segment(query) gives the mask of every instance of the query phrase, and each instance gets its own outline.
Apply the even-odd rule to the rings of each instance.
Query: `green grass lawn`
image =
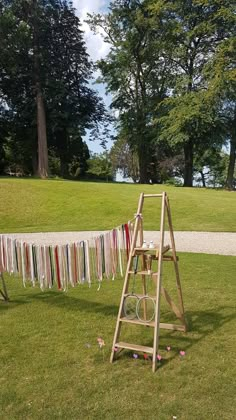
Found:
[[[236,337],[235,288],[236,258],[210,255],[180,254],[180,266],[184,299],[190,331],[186,334],[161,330],[160,344],[161,366],[154,375],[151,370],[151,361],[146,361],[141,357],[137,360],[132,359],[132,353],[124,352],[113,365],[109,365],[109,359],[122,285],[122,280],[105,281],[99,293],[95,284],[90,289],[86,286],[79,286],[64,293],[55,290],[42,292],[37,288],[23,288],[21,280],[6,276],[11,302],[7,304],[0,301],[1,320],[0,325],[1,344],[0,349],[1,370],[0,379],[0,420],[25,419],[144,419],[172,420],[174,415],[179,420],[189,420],[234,419],[236,411],[235,388],[236,367],[235,362]],[[125,330],[128,339],[147,345],[151,344],[151,328],[131,326]],[[104,354],[98,349],[96,339],[100,334],[106,342]],[[180,190],[170,189],[173,200],[178,201],[178,194],[185,194]],[[88,188],[126,188],[122,186],[104,186],[88,185]],[[166,307],[162,307],[162,320],[171,316]],[[171,282],[171,268],[167,263],[166,276]],[[55,183],[55,188],[66,189],[66,183]],[[180,361],[179,350],[186,350],[186,356]],[[81,184],[72,184],[69,188],[81,190]],[[216,198],[217,192],[196,192],[196,194],[211,194]],[[48,188],[48,183],[39,183],[39,189]],[[167,345],[171,346],[170,353],[165,350]]]
[[[165,190],[169,195],[172,211],[173,222],[175,230],[215,231],[229,231],[236,232],[235,214],[236,204],[236,193],[223,191],[195,188],[185,188],[155,185],[156,186],[144,185],[105,183],[97,183],[49,180],[0,179],[0,232],[28,232],[51,231],[97,230],[109,229],[121,224],[133,217],[134,212],[136,212],[138,199],[141,192],[150,193],[159,193]],[[146,230],[158,230],[156,215],[158,208],[157,200],[149,200],[145,206],[145,226]]]

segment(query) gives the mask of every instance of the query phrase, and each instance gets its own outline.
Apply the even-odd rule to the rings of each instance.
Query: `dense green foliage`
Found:
[[[118,361],[111,365],[109,359],[123,281],[118,279],[114,281],[105,281],[98,293],[95,283],[90,289],[86,286],[79,286],[64,293],[54,290],[42,292],[37,288],[24,288],[20,279],[5,276],[11,301],[8,305],[0,301],[1,331],[1,345],[0,349],[1,367],[0,407],[2,420],[15,419],[143,419],[170,420],[175,416],[178,420],[219,419],[230,420],[235,418],[236,405],[234,384],[236,372],[235,359],[235,283],[236,257],[206,255],[180,254],[180,269],[185,307],[190,329],[187,334],[162,330],[160,336],[160,353],[163,358],[161,365],[155,375],[151,371],[151,361],[145,361],[141,355],[138,360],[134,360],[131,352],[122,352]],[[150,328],[130,326],[126,331],[125,339],[149,345],[152,332]],[[170,267],[168,262],[164,268],[164,279],[174,299],[172,270],[169,276]],[[97,346],[97,336],[102,336],[105,342],[104,353]],[[161,312],[162,319],[170,319],[169,309],[164,306]],[[181,349],[186,351],[186,355],[181,361],[178,353]],[[166,352],[166,346],[171,346],[171,352]]]
[[[236,231],[235,215],[236,201],[236,194],[227,191],[196,188],[188,188],[184,189],[170,186],[155,186],[132,184],[81,182],[54,180],[43,181],[39,180],[26,180],[0,179],[0,232],[26,232],[104,230],[112,228],[126,222],[132,218],[137,209],[138,200],[140,192],[151,193],[159,193],[165,190],[170,198],[174,228],[175,230],[192,231]],[[145,204],[144,229],[149,230],[157,230],[159,226],[157,221],[153,218],[153,205],[158,210],[158,202],[151,200]]]
[[[168,0],[164,2],[160,0],[118,0],[111,2],[108,14],[90,15],[89,22],[94,32],[102,28],[105,34],[104,40],[111,45],[110,51],[105,59],[99,61],[98,65],[102,75],[101,80],[107,84],[107,90],[113,94],[112,107],[119,110],[117,143],[125,141],[132,153],[138,156],[140,182],[161,182],[166,179],[161,166],[168,167],[168,176],[182,174],[185,186],[192,186],[194,171],[206,172],[210,169],[202,162],[201,169],[199,157],[208,150],[208,155],[213,150],[219,149],[230,140],[234,142],[235,132],[229,129],[229,117],[235,127],[234,113],[235,107],[235,43],[236,15],[235,2],[231,0]],[[232,188],[234,180],[235,150],[233,147],[230,177],[227,187]],[[230,101],[231,116],[226,117],[227,112],[224,105]],[[215,166],[220,159],[220,155],[215,153]],[[125,164],[117,162],[123,170]]]
[[[92,178],[109,181],[113,180],[115,175],[113,170],[112,165],[107,152],[102,153],[104,154],[96,155],[96,154],[91,157],[88,161],[88,165],[87,174]]]
[[[45,129],[46,140],[49,153],[52,174],[55,166],[55,158],[60,159],[60,174],[65,177],[73,176],[75,172],[82,174],[86,171],[86,161],[89,157],[88,149],[82,139],[86,129],[93,129],[93,138],[99,128],[99,124],[103,124],[100,136],[102,141],[102,132],[106,132],[106,120],[104,104],[93,89],[87,85],[92,76],[93,66],[87,53],[79,20],[70,2],[62,0],[32,0],[28,1],[22,0],[13,1],[0,0],[0,31],[1,49],[0,72],[0,145],[1,173],[9,167],[12,172],[17,172],[17,168],[21,168],[21,173],[37,173],[40,150],[39,134]],[[43,108],[46,119],[46,123],[41,113]]]
[[[102,156],[88,163],[89,151],[83,137],[88,129],[93,140],[98,140],[105,147],[113,117],[106,111],[104,103],[90,84],[95,69],[100,71],[98,82],[104,83],[112,97],[111,107],[117,114],[115,140],[110,156],[106,155],[107,164],[112,167],[111,173],[120,170],[136,182],[145,183],[183,182],[183,186],[192,186],[194,180],[205,186],[234,188],[236,184],[235,164],[236,158],[236,6],[234,0],[111,0],[107,13],[88,15],[88,22],[92,30],[101,34],[110,47],[107,56],[99,60],[96,68],[88,57],[80,21],[70,0],[0,0],[0,174],[36,174],[45,178],[49,173],[67,178],[81,178],[85,175],[104,179],[104,161]]]

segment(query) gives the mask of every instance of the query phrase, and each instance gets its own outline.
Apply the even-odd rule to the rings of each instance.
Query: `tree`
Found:
[[[28,54],[29,44],[29,30],[28,26],[14,15],[13,11],[8,2],[4,1],[0,1],[0,38],[1,48],[0,71],[0,82],[1,118],[4,127],[3,135],[1,141],[6,144],[11,137],[17,143],[16,147],[20,151],[22,138],[27,138],[26,132],[30,130],[33,126],[36,127],[36,114],[31,110],[34,110],[34,96],[29,78],[29,71],[31,58]],[[16,162],[19,156],[17,152]],[[29,149],[34,149],[30,145]]]
[[[42,178],[48,178],[48,151],[47,140],[46,119],[45,104],[42,86],[41,77],[41,68],[42,64],[41,61],[42,45],[40,41],[40,20],[44,18],[44,13],[42,13],[42,8],[38,0],[33,0],[29,3],[29,7],[27,11],[29,23],[30,24],[33,37],[33,55],[34,77],[37,111],[37,127],[38,149],[38,175]]]
[[[194,157],[203,144],[206,148],[223,141],[223,134],[219,133],[220,121],[217,105],[208,93],[209,82],[204,71],[215,55],[219,45],[232,37],[235,25],[235,4],[233,0],[168,0],[164,2],[160,0],[117,0],[110,4],[109,13],[105,15],[90,15],[89,22],[92,29],[97,32],[101,27],[105,34],[105,41],[110,43],[111,47],[108,57],[97,64],[102,74],[101,80],[107,84],[107,90],[113,94],[112,107],[119,110],[118,127],[118,137],[125,137],[130,151],[138,154],[140,182],[149,182],[153,156],[162,149],[162,142],[168,143],[173,149],[173,153],[184,154],[184,186],[192,186]],[[159,155],[155,164],[161,160]]]
[[[68,176],[71,158],[75,159],[75,150],[79,151],[77,145],[80,144],[83,150],[82,137],[88,129],[92,130],[93,138],[99,131],[99,138],[102,142],[102,134],[107,134],[107,127],[109,122],[109,118],[106,112],[104,104],[95,91],[88,86],[88,79],[92,77],[92,73],[94,68],[87,54],[80,23],[78,18],[72,9],[66,5],[58,10],[54,10],[52,17],[54,24],[50,30],[48,37],[50,40],[49,45],[45,59],[45,65],[48,76],[48,80],[45,90],[45,94],[47,101],[47,109],[50,126],[50,133],[49,144],[51,144],[56,148],[61,164],[61,175],[65,177]]]
[[[213,65],[214,71],[208,69],[211,76],[211,94],[219,108],[219,112],[222,117],[226,140],[229,142],[230,153],[229,157],[227,175],[225,185],[227,189],[235,189],[235,177],[236,147],[236,38],[235,36],[225,41],[220,46],[214,59]]]
[[[161,122],[161,137],[182,146],[185,160],[184,181],[184,186],[192,186],[194,154],[201,143],[208,140],[208,147],[212,132],[216,128],[217,118],[214,107],[214,103],[207,94],[208,82],[204,73],[205,69],[214,56],[220,44],[231,37],[234,31],[235,15],[235,1],[226,0],[178,0],[174,1],[168,0],[160,6],[160,2],[152,1],[151,10],[165,26],[165,33],[169,40],[168,48],[164,52],[172,63],[171,70],[174,80],[174,85],[169,98],[163,100],[162,107],[165,115]]]
[[[89,174],[93,178],[102,180],[111,181],[113,180],[115,175],[109,156],[107,152],[102,153],[98,155],[99,154],[95,154],[87,161],[88,167],[87,174]]]
[[[12,108],[15,113],[20,113],[25,111],[24,107],[27,107],[34,97],[36,105],[36,112],[38,147],[38,175],[43,178],[47,177],[48,173],[48,156],[46,126],[45,108],[41,77],[41,52],[43,48],[40,27],[44,22],[44,2],[40,2],[36,0],[23,1],[25,0],[8,2],[1,0],[1,22],[4,28],[1,32],[1,36],[3,48],[3,57],[1,69],[1,90],[6,99],[8,106]],[[23,104],[19,103],[23,98]]]
[[[231,190],[235,189],[236,185],[235,167],[236,157],[236,103],[234,103],[234,108],[232,117],[229,122],[230,136],[230,153],[226,182],[226,188],[230,189]]]
[[[207,150],[217,147],[221,147],[224,142],[224,138],[225,133],[221,118],[212,98],[208,96],[208,91],[201,91],[199,92],[193,92],[185,94],[179,97],[171,97],[165,100],[162,106],[164,116],[159,118],[160,130],[159,139],[168,143],[177,150],[183,149],[184,161],[184,186],[192,186],[194,169],[194,162]]]
[[[226,153],[222,152],[220,147],[216,148],[212,148],[203,150],[198,154],[200,155],[195,155],[194,164],[194,171],[195,175],[199,174],[200,177],[195,176],[196,182],[201,182],[203,187],[211,186],[216,187],[223,187],[225,182],[227,163],[228,165],[228,156]]]
[[[46,177],[48,173],[48,148],[60,157],[62,177],[69,175],[69,168],[78,144],[83,148],[82,138],[87,128],[97,132],[101,125],[106,132],[108,120],[103,103],[95,91],[88,86],[89,80],[92,76],[93,66],[88,57],[79,20],[70,2],[61,0],[0,0],[1,9],[0,24],[0,35],[3,42],[3,58],[0,64],[0,94],[11,114],[12,120],[11,135],[20,144],[17,127],[21,127],[21,131],[28,138],[33,161],[37,161],[38,172],[41,177]],[[34,157],[35,150],[38,156]],[[34,140],[38,139],[38,145]]]
[[[88,169],[88,161],[90,157],[90,155],[88,147],[86,143],[79,138],[76,142],[74,138],[73,139],[73,149],[71,146],[70,151],[74,152],[73,153],[70,159],[69,170],[69,176],[73,178],[81,178],[86,176],[86,173]]]
[[[150,181],[150,164],[152,153],[152,145],[155,135],[152,122],[156,114],[156,106],[166,96],[166,81],[168,77],[168,59],[163,58],[163,36],[160,38],[161,28],[153,30],[149,12],[146,6],[148,2],[139,0],[123,1],[118,0],[111,2],[108,15],[90,15],[88,21],[91,27],[95,32],[102,28],[105,34],[105,42],[110,43],[111,47],[109,54],[106,58],[97,63],[102,75],[101,81],[107,84],[107,91],[112,93],[113,98],[111,107],[119,110],[118,127],[118,137],[125,138],[130,152],[138,156],[139,174],[139,182],[146,183]]]
[[[136,182],[139,180],[139,170],[138,157],[136,152],[132,152],[128,143],[125,138],[120,137],[115,140],[110,152],[110,157],[114,171],[121,171],[124,178],[132,178],[133,181]]]

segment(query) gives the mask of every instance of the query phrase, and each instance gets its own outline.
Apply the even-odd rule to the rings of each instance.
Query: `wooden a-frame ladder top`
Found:
[[[147,194],[141,193],[139,200],[128,261],[120,303],[113,343],[110,361],[113,362],[115,357],[124,349],[128,349],[142,352],[152,354],[152,369],[154,373],[157,365],[157,360],[159,337],[159,332],[160,328],[175,330],[186,332],[187,328],[184,313],[184,309],[180,279],[178,265],[178,258],[176,255],[176,250],[169,201],[166,193],[164,192],[161,194]],[[132,273],[133,260],[135,256],[140,255],[143,260],[142,265],[142,271],[136,273],[140,274],[143,287],[143,294],[146,295],[146,276],[148,273],[145,269],[145,255],[152,253],[154,259],[157,260],[157,273],[152,273],[152,277],[155,281],[156,288],[155,303],[155,313],[154,318],[151,322],[147,321],[140,321],[138,318],[130,319],[124,316],[124,302],[129,290],[130,277]],[[153,198],[161,199],[160,236],[159,246],[155,244],[153,249],[143,248],[143,227],[142,214],[144,199]],[[119,341],[123,322],[128,323],[154,327],[153,342],[153,346],[151,347]],[[178,298],[178,307],[174,302],[169,295],[167,291],[162,285],[162,276],[163,262],[172,261],[174,265]],[[181,323],[178,324],[160,323],[160,299],[161,293]],[[170,245],[164,246],[165,224],[165,219],[166,215],[169,228],[170,240]]]

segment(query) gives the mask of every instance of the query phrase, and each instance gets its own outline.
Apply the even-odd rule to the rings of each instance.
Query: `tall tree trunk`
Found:
[[[189,140],[184,146],[184,161],[185,159],[184,166],[184,187],[192,187],[193,185],[193,144],[191,140]]]
[[[231,139],[230,144],[230,153],[228,169],[227,173],[226,186],[227,189],[232,190],[234,189],[234,174],[236,158],[236,129],[235,132]]]
[[[137,50],[137,57],[136,55],[137,65],[135,81],[135,90],[136,112],[136,116],[137,120],[136,122],[138,151],[139,171],[139,183],[144,184],[149,183],[148,168],[149,161],[148,150],[148,144],[144,142],[147,141],[146,130],[146,118],[145,113],[146,95],[145,82],[142,75],[142,67],[141,63],[138,48]]]
[[[39,37],[38,35],[39,31],[38,27],[37,8],[37,0],[33,0],[33,11],[34,17],[33,21],[34,41],[34,59],[35,85],[36,95],[37,117],[37,124],[38,146],[38,175],[42,178],[48,178],[48,155],[47,140],[46,121],[45,108],[42,89],[40,78],[40,60],[39,41]]]
[[[139,183],[144,184],[145,184],[149,183],[148,168],[148,160],[147,151],[145,147],[145,144],[141,144],[139,148],[138,154],[139,164]]]
[[[42,178],[47,178],[48,176],[48,156],[47,139],[46,124],[45,109],[44,104],[43,97],[40,87],[37,92],[36,103],[37,101],[37,121],[38,143],[38,175]]]
[[[184,187],[192,187],[193,185],[193,146],[194,142],[192,142],[191,137],[184,145]],[[188,73],[189,80],[188,82],[187,91],[188,93],[192,92],[193,88],[193,76],[194,60],[192,56],[190,56],[189,66]]]

